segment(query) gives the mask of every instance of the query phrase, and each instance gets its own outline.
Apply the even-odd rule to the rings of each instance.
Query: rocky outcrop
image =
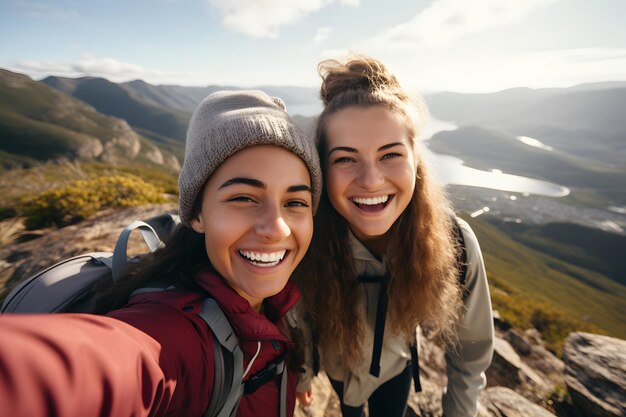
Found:
[[[175,171],[175,172],[179,172],[181,168],[181,166],[179,160],[174,155],[165,153],[167,154],[164,154],[164,165],[169,167]]]
[[[587,416],[609,417],[626,416],[626,341],[610,337],[584,333],[573,333],[567,338],[564,351],[565,373],[565,380],[574,404],[580,408]]]
[[[491,366],[486,373],[488,382],[488,386],[499,386],[511,388],[524,393],[535,401],[540,401],[544,398],[548,397],[554,386],[547,381],[545,377],[525,363],[520,356],[507,340],[496,337],[495,344],[495,351]],[[530,354],[530,346],[525,346],[528,350]]]
[[[533,403],[521,395],[510,389],[505,387],[493,387],[486,390],[481,393],[479,399],[482,408],[478,416],[503,417],[550,417],[554,415],[547,410]]]
[[[121,209],[112,209],[106,210],[83,222],[56,230],[49,230],[39,231],[39,237],[28,242],[7,244],[0,248],[0,294],[6,295],[6,291],[31,275],[60,261],[65,258],[94,251],[113,251],[118,235],[124,227],[134,220],[149,218],[165,212],[172,211],[176,208],[176,204],[170,204],[151,205]],[[134,254],[145,252],[147,248],[143,245],[142,240],[139,236],[133,236],[130,242],[129,253]],[[1,291],[3,286],[5,291]]]
[[[126,121],[109,117],[111,124],[111,129],[116,135],[104,143],[104,149],[103,154],[99,157],[103,161],[114,164],[121,162],[135,159],[141,149],[141,145],[139,135],[130,127]]]

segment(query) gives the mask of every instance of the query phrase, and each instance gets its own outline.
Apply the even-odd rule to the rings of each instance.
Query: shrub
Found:
[[[50,226],[61,227],[75,223],[88,217],[103,209],[113,207],[126,207],[152,203],[160,203],[165,201],[162,190],[134,176],[113,175],[84,180],[76,180],[63,187],[39,193],[35,198],[24,203],[25,226],[29,229],[33,229]]]

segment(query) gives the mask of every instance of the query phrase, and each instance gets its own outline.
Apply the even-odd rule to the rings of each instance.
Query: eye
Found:
[[[248,203],[248,202],[252,203],[256,202],[256,200],[249,196],[241,195],[239,196],[232,197],[226,200],[226,201],[231,202]]]
[[[345,156],[343,157],[339,157],[334,160],[333,163],[343,163],[352,162],[355,160],[349,157]]]
[[[402,157],[402,154],[391,152],[393,153],[390,153],[386,154],[381,157],[381,160],[389,159],[393,158]]]
[[[290,200],[292,201],[288,201],[285,205],[285,207],[303,207],[307,208],[311,206],[305,201],[303,200]]]

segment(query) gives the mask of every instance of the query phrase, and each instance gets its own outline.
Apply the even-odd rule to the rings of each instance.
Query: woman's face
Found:
[[[250,147],[232,155],[211,175],[204,188],[200,215],[190,223],[194,230],[205,235],[206,250],[212,265],[228,284],[258,310],[264,298],[274,295],[281,291],[308,248],[313,233],[311,183],[308,170],[304,162],[291,152],[276,146],[263,145]]]
[[[353,233],[361,241],[380,241],[389,230],[408,205],[414,192],[416,179],[416,158],[403,117],[381,106],[372,106],[367,108],[351,107],[338,111],[328,118],[325,127],[328,152],[325,156],[327,164],[326,180],[327,192],[332,204],[339,214],[347,220]]]

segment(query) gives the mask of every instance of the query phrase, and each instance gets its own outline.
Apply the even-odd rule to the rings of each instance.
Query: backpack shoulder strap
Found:
[[[452,216],[453,222],[453,230],[459,249],[457,256],[457,262],[459,270],[459,274],[458,276],[461,287],[464,288],[466,283],[467,267],[467,251],[462,231],[457,217],[454,215]]]
[[[235,415],[239,400],[245,388],[242,383],[243,375],[243,354],[239,346],[237,337],[226,317],[215,300],[207,297],[203,302],[202,309],[199,315],[209,326],[214,336],[214,380],[213,389],[205,417],[227,417]]]
[[[214,378],[213,389],[205,417],[235,417],[239,401],[244,392],[248,392],[249,387],[252,393],[261,385],[281,374],[279,407],[279,417],[286,417],[287,411],[287,396],[288,374],[284,358],[281,358],[250,378],[247,383],[243,383],[243,354],[239,346],[237,337],[228,320],[215,300],[207,297],[203,302],[202,310],[199,314],[212,330],[214,337]],[[286,320],[292,320],[297,324],[293,315]]]

